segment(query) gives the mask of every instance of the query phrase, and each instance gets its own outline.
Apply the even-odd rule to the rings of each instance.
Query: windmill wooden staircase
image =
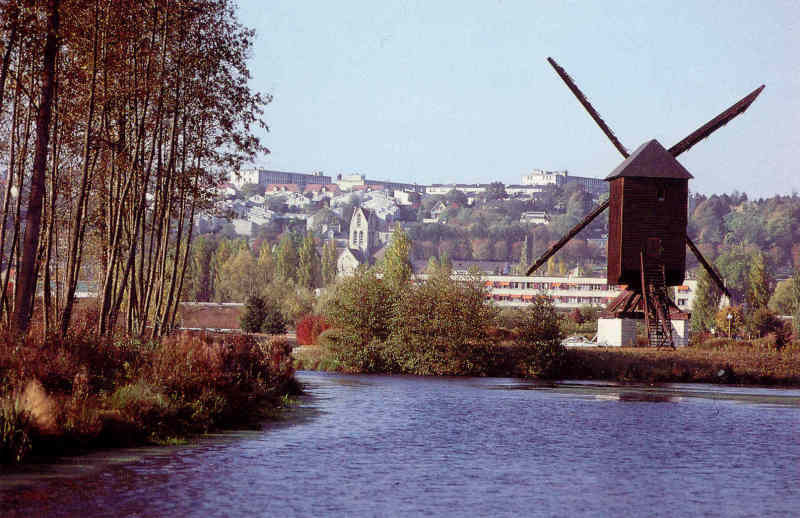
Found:
[[[672,324],[670,316],[670,305],[667,293],[665,269],[664,264],[656,258],[648,257],[642,250],[641,257],[641,266],[643,307],[649,345],[657,347],[668,347],[675,348],[672,332]]]

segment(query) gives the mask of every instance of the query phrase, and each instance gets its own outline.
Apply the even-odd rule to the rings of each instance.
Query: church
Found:
[[[342,276],[352,275],[361,264],[373,265],[377,257],[383,250],[379,248],[377,236],[379,220],[373,211],[360,207],[356,207],[351,218],[349,228],[349,235],[347,247],[339,255],[337,261],[337,275]]]

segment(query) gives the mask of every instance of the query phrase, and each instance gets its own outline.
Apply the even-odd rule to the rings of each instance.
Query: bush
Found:
[[[387,345],[385,361],[388,365],[396,365],[402,372],[424,375],[485,375],[490,372],[495,347],[489,336],[489,328],[495,321],[497,310],[486,302],[484,289],[477,278],[453,281],[448,273],[434,275],[420,285],[410,286],[401,294],[392,318],[392,332]]]
[[[523,316],[523,309],[514,307],[503,307],[499,312],[496,318],[496,323],[499,327],[507,329],[513,329],[517,327]]]
[[[560,327],[560,319],[550,299],[545,297],[538,297],[525,309],[524,318],[519,327],[517,337],[514,342],[516,361],[521,365],[525,375],[535,377],[554,377],[558,375],[563,365],[566,352],[562,342],[564,337]]]
[[[250,335],[209,335],[202,333],[182,333],[152,343],[126,338],[118,340],[93,338],[90,334],[64,337],[53,336],[44,341],[31,335],[24,339],[9,335],[0,337],[0,463],[20,462],[32,448],[36,454],[61,454],[67,447],[122,446],[159,442],[166,438],[207,431],[221,425],[243,424],[264,417],[265,413],[278,405],[273,402],[281,394],[295,389],[290,344],[283,336],[260,340]]]
[[[762,307],[757,309],[749,316],[747,324],[751,335],[758,337],[763,337],[771,333],[783,332],[783,323],[771,310],[766,307]]]
[[[325,304],[320,309],[325,318],[332,326],[340,329],[357,339],[358,343],[364,346],[376,338],[383,341],[388,337],[390,330],[390,320],[392,313],[392,304],[393,294],[377,276],[371,271],[360,269],[352,276],[342,279],[335,284],[325,298]]]
[[[580,310],[576,307],[569,315],[570,320],[577,324],[583,324],[585,321],[584,317]]]
[[[245,307],[245,310],[240,320],[240,324],[243,331],[250,333],[262,332],[268,334],[284,334],[286,331],[285,321],[278,306],[274,301],[255,296],[248,297]]]
[[[27,455],[31,448],[30,427],[30,414],[19,406],[18,398],[12,395],[5,395],[0,400],[0,464],[18,463]]]
[[[286,333],[286,322],[278,304],[268,299],[266,302],[266,314],[261,326],[261,332],[264,333],[274,335],[281,335]]]
[[[306,315],[296,324],[296,333],[298,345],[313,345],[317,343],[317,340],[320,334],[330,327],[322,316],[310,315]]]
[[[262,298],[255,296],[250,296],[247,300],[245,306],[245,310],[240,319],[240,325],[242,330],[249,333],[254,333],[259,332],[266,317],[266,304]]]

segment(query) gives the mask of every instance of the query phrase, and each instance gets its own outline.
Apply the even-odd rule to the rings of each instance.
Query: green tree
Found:
[[[793,286],[792,278],[778,282],[768,305],[769,309],[779,315],[792,315],[794,307]]]
[[[730,337],[739,336],[743,329],[745,320],[741,306],[728,306],[719,310],[716,315],[716,324],[719,334],[724,334]]]
[[[260,331],[267,314],[266,305],[263,299],[257,296],[251,296],[246,300],[244,312],[240,318],[240,325],[242,330],[248,333],[256,333]]]
[[[719,288],[705,269],[701,268],[697,277],[697,289],[693,304],[691,311],[691,322],[692,330],[696,332],[703,331],[709,331],[716,326],[716,316],[721,294]]]
[[[425,269],[425,273],[429,275],[433,275],[437,273],[440,268],[440,264],[438,258],[435,256],[431,256],[428,260],[428,262]]]
[[[265,315],[261,326],[260,332],[273,335],[284,334],[286,333],[286,323],[278,303],[273,298],[265,298]]]
[[[192,245],[191,260],[186,284],[188,293],[187,296],[189,300],[195,301],[206,302],[211,300],[213,296],[213,278],[212,265],[216,244],[212,239],[202,236],[194,240]]]
[[[267,241],[264,241],[261,246],[256,264],[257,268],[257,275],[256,280],[257,284],[264,286],[268,285],[275,278],[275,259],[274,254],[270,245]]]
[[[496,181],[490,183],[487,188],[484,194],[484,198],[488,201],[489,200],[493,200],[504,199],[508,197],[505,188],[505,186],[502,182]]]
[[[258,284],[253,280],[257,278],[257,271],[256,262],[248,248],[242,248],[234,255],[230,257],[221,265],[216,286],[216,300],[222,302],[229,301],[238,302],[246,300],[250,297],[258,294],[259,288]]]
[[[383,268],[383,278],[389,289],[398,292],[407,286],[413,272],[410,256],[412,244],[408,235],[399,224],[396,224],[390,243],[384,256]]]
[[[517,363],[523,367],[525,375],[535,377],[552,377],[557,375],[564,362],[566,352],[562,344],[563,336],[560,323],[561,319],[557,313],[551,300],[547,297],[536,297],[523,311],[521,317],[517,323],[517,332],[515,343]]]
[[[282,279],[293,280],[297,280],[297,275],[298,255],[294,240],[290,232],[286,232],[281,237],[276,250],[275,265],[276,275]]]
[[[455,280],[440,272],[419,285],[409,286],[400,296],[392,317],[391,334],[387,346],[386,363],[394,366],[402,372],[424,375],[486,375],[492,367],[494,352],[493,344],[489,336],[489,327],[495,322],[496,309],[486,301],[486,293],[479,277]]]
[[[735,300],[740,301],[746,298],[751,259],[755,250],[753,248],[742,245],[737,245],[732,247],[720,254],[716,261],[716,265],[720,274],[725,281],[727,289],[731,292]]]
[[[772,291],[772,280],[765,265],[763,253],[759,252],[755,252],[752,257],[750,267],[748,282],[747,299],[752,311],[767,307]]]
[[[241,194],[244,198],[249,198],[255,195],[264,195],[267,186],[253,183],[248,183],[241,186],[240,190]]]
[[[445,273],[449,276],[452,271],[452,262],[447,252],[443,250],[439,257],[439,268],[440,272]]]
[[[307,233],[304,238],[298,253],[297,280],[299,285],[311,290],[319,286],[321,273],[320,262],[320,258],[315,246],[313,237],[311,233]]]
[[[464,207],[467,205],[468,201],[466,194],[462,191],[457,189],[452,189],[443,197],[447,200],[448,204],[452,203],[456,203],[462,207]]]
[[[792,323],[795,339],[800,335],[800,269],[795,269],[791,280],[792,284],[792,298],[793,300]]]
[[[528,238],[526,234],[520,252],[520,259],[518,264],[516,268],[516,273],[519,275],[523,275],[526,273],[529,266],[528,251]]]
[[[336,248],[334,240],[328,240],[323,247],[321,262],[321,280],[324,287],[331,285],[335,281],[337,270],[337,257]]]
[[[352,338],[352,343],[364,346],[374,339],[384,341],[389,334],[390,328],[389,323],[392,311],[391,306],[385,302],[392,299],[392,295],[386,284],[380,281],[373,270],[361,267],[357,269],[354,275],[341,279],[329,290],[320,309],[326,320]]]

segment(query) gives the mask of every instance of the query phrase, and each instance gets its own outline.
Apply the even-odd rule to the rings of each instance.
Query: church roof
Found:
[[[365,219],[368,221],[374,216],[376,216],[375,212],[372,210],[367,208],[361,207],[357,207],[356,210],[361,210],[363,214]],[[354,213],[355,215],[355,211],[354,209]]]
[[[690,179],[694,177],[656,140],[654,139],[641,145],[606,177],[605,180],[610,180],[620,177],[642,177],[653,178]]]

